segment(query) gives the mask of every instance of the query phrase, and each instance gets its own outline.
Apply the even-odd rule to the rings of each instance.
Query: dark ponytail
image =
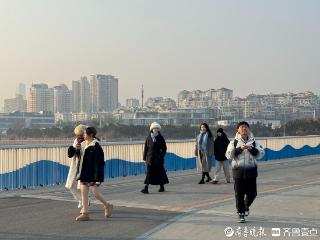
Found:
[[[96,138],[97,131],[96,128],[92,127],[87,127],[86,130],[86,134],[92,136],[94,138]]]

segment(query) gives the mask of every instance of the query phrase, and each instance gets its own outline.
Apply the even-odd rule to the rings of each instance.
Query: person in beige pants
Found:
[[[228,184],[229,182],[230,184],[230,175],[229,164],[225,154],[230,141],[229,140],[227,136],[224,132],[222,128],[217,129],[217,136],[215,140],[214,141],[214,153],[216,161],[216,169],[214,178],[211,182],[211,183],[216,184],[218,183],[221,170],[222,167]]]
[[[77,169],[80,157],[80,152],[81,144],[84,140],[84,133],[87,126],[81,124],[77,126],[76,126],[74,130],[74,133],[76,137],[74,141],[73,145],[68,148],[68,157],[69,157],[71,161],[67,179],[65,186],[68,190],[69,189],[72,194],[74,198],[78,203],[78,208],[82,208],[81,195],[80,191],[77,187],[77,182],[75,178],[76,177]]]

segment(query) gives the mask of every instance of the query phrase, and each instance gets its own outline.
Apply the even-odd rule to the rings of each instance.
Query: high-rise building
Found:
[[[184,90],[182,92],[181,90],[178,94],[178,106],[179,108],[183,108],[184,107],[184,103],[189,96],[190,95],[190,91]]]
[[[80,85],[80,81],[72,81],[72,112],[75,113],[79,113],[81,108],[80,107],[81,100]]]
[[[48,88],[48,84],[33,84],[30,89],[29,91],[27,105],[27,111],[30,112],[41,112],[39,111],[53,112],[54,104],[54,92],[52,88]]]
[[[118,79],[111,75],[107,75],[98,74],[94,75],[90,75],[91,94],[91,102],[92,112],[110,112],[114,110],[118,107]]]
[[[22,95],[23,99],[26,99],[26,85],[23,83],[19,83],[17,86],[16,90],[16,94],[21,95]]]
[[[27,102],[23,97],[22,95],[18,94],[17,94],[15,98],[9,99],[5,99],[4,102],[4,112],[9,112],[22,111],[26,111],[27,107]]]
[[[175,109],[177,108],[176,103],[173,99],[169,98],[157,97],[153,97],[155,98],[148,98],[145,104],[148,107],[155,109]]]
[[[88,80],[86,76],[84,76],[80,78],[80,112],[88,113],[92,111],[91,108],[91,102],[90,85]]]
[[[233,90],[225,88],[221,88],[217,90],[218,94],[218,103],[221,103],[219,104],[224,105],[227,101],[232,100],[233,96]]]
[[[126,102],[126,107],[129,108],[134,108],[139,107],[139,100],[134,98],[130,98],[132,99],[127,99]]]
[[[71,93],[67,86],[64,84],[60,84],[62,85],[56,86],[54,88],[54,113],[70,113],[71,111]]]
[[[98,102],[101,97],[100,93],[101,91],[101,87],[98,85],[103,85],[100,83],[104,80],[98,77],[100,76],[95,75],[91,75],[90,78],[90,90],[91,104],[91,108],[92,112],[98,112],[99,108],[101,108],[101,106],[98,106]]]
[[[107,86],[107,91],[108,89],[107,96],[107,111],[111,112],[112,111],[118,108],[119,104],[118,93],[118,82],[119,80],[113,76],[108,75],[109,77],[108,83]]]
[[[206,91],[197,90],[193,91],[186,91],[186,90],[179,92],[178,97],[178,107],[181,108],[204,108],[218,106],[224,106],[229,104],[229,103],[233,98],[233,90],[231,90],[226,88],[222,88],[217,90],[213,89],[210,89]]]

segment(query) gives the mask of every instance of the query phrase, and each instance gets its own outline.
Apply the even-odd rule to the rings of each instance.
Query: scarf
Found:
[[[199,149],[201,153],[204,153],[206,151],[207,147],[208,136],[208,132],[202,132],[204,133],[200,133],[199,138]]]
[[[152,137],[153,142],[156,142],[156,137],[160,134],[158,133],[154,134],[152,131],[151,135],[151,139]]]

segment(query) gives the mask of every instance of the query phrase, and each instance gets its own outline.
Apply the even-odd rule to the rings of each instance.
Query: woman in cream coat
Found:
[[[74,141],[73,145],[68,148],[68,157],[71,158],[71,161],[67,179],[65,186],[68,190],[69,189],[72,194],[74,198],[79,204],[78,203],[78,208],[82,208],[81,195],[80,191],[77,186],[78,184],[77,185],[76,175],[79,167],[79,163],[81,155],[80,153],[81,145],[81,144],[84,140],[84,133],[87,127],[87,126],[80,124],[74,129],[74,132],[76,137]]]

